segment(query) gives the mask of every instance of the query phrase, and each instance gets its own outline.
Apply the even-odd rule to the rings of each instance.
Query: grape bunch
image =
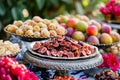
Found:
[[[96,79],[99,80],[120,80],[120,77],[117,72],[113,72],[112,70],[106,70],[100,73],[97,73],[95,76]]]
[[[14,58],[5,57],[1,57],[3,58],[0,58],[0,80],[38,80],[38,78],[34,73],[29,71],[23,64],[19,64]]]

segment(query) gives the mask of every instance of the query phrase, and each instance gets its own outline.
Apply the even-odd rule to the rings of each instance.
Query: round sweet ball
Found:
[[[41,32],[34,32],[34,37],[38,38],[38,36],[39,38],[41,34],[39,33]]]
[[[12,23],[18,27],[22,26],[23,24],[23,22],[19,20],[20,21],[14,21],[14,23]]]
[[[57,34],[55,30],[50,30],[49,33],[50,31],[50,36],[57,36]]]
[[[39,25],[35,25],[33,28],[34,33],[35,32],[39,32],[40,30],[40,26]]]
[[[33,30],[33,27],[30,25],[26,25],[28,24],[24,25],[24,31],[31,30]]]
[[[33,16],[33,20],[38,23],[42,21],[43,21],[39,16],[35,16],[34,18]]]
[[[11,25],[11,24],[7,26],[7,31],[12,32],[10,33],[15,33],[18,28],[16,25]]]
[[[46,19],[44,19],[43,22],[47,25],[48,25],[52,22],[50,20]]]
[[[33,36],[34,34],[32,30],[29,30],[25,32],[25,36]]]
[[[17,29],[16,32],[17,35],[22,35],[20,36],[24,35],[24,33],[22,29]]]
[[[33,26],[37,23],[33,20],[27,20],[23,23],[29,25]]]
[[[41,22],[37,24],[41,27],[39,28],[47,28],[47,25],[45,23]]]
[[[56,29],[56,25],[52,23],[51,22],[48,26],[48,29],[51,30],[55,30]]]
[[[46,29],[45,29],[41,31],[41,37],[45,37],[43,38],[47,37],[50,37],[50,32]]]
[[[58,35],[64,35],[65,33],[65,28],[60,26],[58,27],[57,27],[56,31]]]

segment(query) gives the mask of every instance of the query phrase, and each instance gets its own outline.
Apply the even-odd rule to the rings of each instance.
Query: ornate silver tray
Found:
[[[82,59],[70,60],[57,60],[53,59],[45,58],[35,55],[29,51],[27,51],[24,55],[24,60],[29,63],[34,65],[37,66],[50,69],[63,70],[82,70],[86,69],[93,68],[100,65],[101,63],[102,65],[103,60],[101,54],[97,53],[99,54],[97,54],[93,57],[86,59],[80,60]]]
[[[95,53],[92,54],[87,56],[83,56],[84,57],[64,58],[64,57],[53,57],[53,56],[47,56],[47,55],[43,55],[32,50],[33,46],[36,42],[33,42],[28,46],[28,50],[31,52],[31,54],[37,55],[36,56],[43,57],[43,58],[49,58],[49,59],[61,59],[61,60],[75,60],[75,59],[87,59],[87,58],[90,58],[96,56],[100,52],[98,52],[98,48],[97,47],[93,46],[95,50]],[[41,41],[41,42],[45,42],[45,41]],[[91,44],[90,46],[92,46]],[[46,40],[47,41],[47,40]]]

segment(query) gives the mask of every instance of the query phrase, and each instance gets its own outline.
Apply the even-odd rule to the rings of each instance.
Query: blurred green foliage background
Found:
[[[11,23],[15,20],[20,20],[24,21],[24,20],[32,18],[34,16],[39,16],[43,18],[53,18],[58,15],[63,14],[77,14],[86,15],[91,18],[98,19],[96,20],[101,20],[103,17],[101,13],[99,11],[99,7],[108,1],[109,0],[0,0],[0,35],[1,33],[0,38],[2,37],[3,29],[5,26]]]

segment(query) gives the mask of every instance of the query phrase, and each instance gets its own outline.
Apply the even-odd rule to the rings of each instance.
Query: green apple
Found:
[[[85,41],[85,36],[82,32],[78,31],[75,31],[72,36],[72,38],[76,40]]]
[[[79,21],[76,26],[76,29],[79,31],[86,32],[86,30],[88,26],[88,24],[87,23],[83,21]]]

